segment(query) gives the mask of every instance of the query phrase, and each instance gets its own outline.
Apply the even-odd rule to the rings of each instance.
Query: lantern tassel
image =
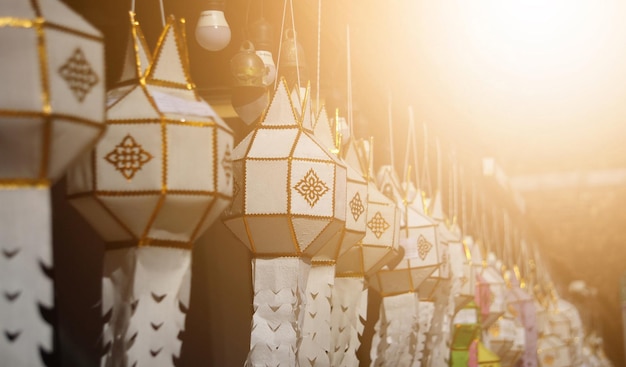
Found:
[[[360,320],[366,312],[367,302],[367,288],[364,289],[364,278],[360,277],[336,277],[332,292],[331,305],[331,337],[330,360],[332,366],[353,366],[359,363],[356,357],[356,352],[360,345],[359,337],[363,331],[363,325]],[[365,298],[365,303],[363,306],[363,298]]]
[[[318,264],[314,263],[310,269],[306,289],[306,304],[304,307],[304,319],[301,330],[302,340],[298,350],[298,359],[301,366],[314,366],[319,367],[330,366],[331,328],[331,304],[332,294],[335,272],[335,264]]]
[[[183,249],[148,247],[141,247],[108,251],[105,257],[105,269],[103,283],[103,313],[111,315],[105,325],[103,339],[111,342],[110,348],[105,344],[106,354],[102,357],[101,365],[108,367],[125,365],[138,366],[171,366],[179,356],[182,342],[180,338],[184,328],[186,314],[189,304],[191,273],[191,251]]]
[[[417,367],[422,366],[422,362],[424,359],[424,351],[426,343],[427,332],[429,331],[431,326],[431,322],[434,316],[435,306],[435,302],[423,301],[419,301],[418,324],[418,330],[417,341],[412,365]]]
[[[302,258],[292,257],[280,257],[278,258],[256,258],[252,259],[254,296],[253,301],[254,311],[252,321],[250,350],[244,366],[297,366],[296,350],[301,339],[300,325],[303,321],[303,312],[306,300],[305,290],[310,267],[310,263]]]
[[[377,357],[374,361],[374,366],[410,366],[414,358],[415,348],[418,332],[418,322],[417,324],[419,302],[417,294],[412,292],[392,296],[384,297],[383,296],[378,328],[379,334],[377,338]]]
[[[453,295],[449,281],[443,281],[437,289],[435,295],[434,310],[431,324],[426,337],[426,350],[424,353],[424,358],[427,362],[427,366],[437,367],[436,366],[446,365],[445,360],[449,354],[449,350],[446,352],[445,341],[449,339],[450,321],[454,311],[454,299]]]
[[[2,332],[0,339],[0,354],[4,366],[46,366],[46,356],[52,352],[52,331],[46,316],[53,309],[53,286],[51,278],[52,261],[51,240],[51,209],[49,187],[13,188],[0,189],[0,285],[3,295],[0,299],[0,328]]]

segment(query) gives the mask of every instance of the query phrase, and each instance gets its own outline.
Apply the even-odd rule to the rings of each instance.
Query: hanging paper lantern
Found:
[[[470,357],[470,347],[476,342],[479,337],[480,333],[479,315],[480,311],[477,305],[472,300],[455,314],[453,321],[453,329],[451,342],[450,367],[464,367],[469,365]]]
[[[526,292],[519,287],[519,282],[516,270],[514,273],[509,272],[505,274],[511,281],[508,289],[505,295],[506,312],[515,318],[516,322],[516,336],[510,351],[505,354],[502,358],[503,365],[514,365],[518,359],[522,357],[525,362],[525,366],[529,367],[536,366],[536,345],[537,341],[536,318],[534,303],[534,299]],[[519,269],[515,265],[514,269]]]
[[[387,268],[382,269],[370,278],[370,286],[378,291],[383,297],[391,295],[417,291],[419,286],[432,274],[437,270],[443,260],[438,243],[437,223],[425,215],[422,208],[418,205],[413,206],[408,204],[408,199],[403,197],[398,178],[392,166],[381,166],[378,176],[379,189],[402,209],[400,235],[400,245],[403,250],[403,258],[393,269]]]
[[[480,283],[488,289],[487,293],[488,299],[485,304],[488,304],[488,309],[486,313],[483,309],[483,317],[481,321],[483,328],[487,328],[502,316],[506,310],[505,295],[506,285],[500,271],[496,270],[496,258],[493,253],[489,253],[486,266],[485,266],[480,274]]]
[[[450,261],[450,270],[453,278],[458,280],[459,285],[458,290],[455,295],[455,307],[457,310],[473,300],[475,296],[475,281],[474,268],[472,265],[472,260],[471,249],[473,245],[473,237],[464,235],[461,241],[453,241],[449,243]]]
[[[183,19],[179,22],[170,16],[157,45],[154,60],[150,58],[138,24],[131,13],[131,38],[122,80],[129,80],[110,92],[107,119],[108,132],[94,150],[72,169],[68,178],[68,191],[70,202],[91,224],[106,242],[103,287],[103,300],[105,356],[103,361],[122,361],[139,366],[171,362],[180,352],[179,334],[184,328],[185,314],[189,299],[191,250],[194,241],[213,223],[230,201],[232,190],[232,167],[230,158],[233,142],[232,131],[198,95],[189,77]]]
[[[253,364],[261,363],[295,365],[297,344],[301,341],[300,326],[303,322],[304,313],[300,313],[301,319],[297,319],[298,312],[306,298],[305,290],[311,258],[331,240],[344,226],[346,214],[346,167],[311,134],[310,105],[307,92],[297,110],[287,88],[286,82],[281,80],[263,121],[233,150],[233,161],[235,185],[233,203],[224,218],[224,223],[253,254],[255,310],[248,363]],[[273,311],[273,307],[281,307],[280,313]],[[268,277],[268,273],[275,274],[278,278]],[[287,291],[289,297],[280,295]]]
[[[93,145],[103,132],[105,77],[103,39],[101,33],[61,2],[53,0],[1,1],[0,16],[3,20],[0,26],[1,66],[0,73],[0,186],[0,287],[4,295],[0,300],[0,355],[4,366],[37,366],[46,364],[53,347],[51,329],[49,323],[53,305],[50,186],[80,154]]]
[[[490,325],[486,332],[489,342],[488,344],[491,350],[497,355],[501,357],[505,355],[512,347],[515,341],[516,333],[515,321],[512,315],[505,313],[497,321]]]
[[[298,352],[301,366],[314,358],[321,365],[341,365],[346,353],[346,349],[350,350],[351,330],[357,323],[355,309],[360,298],[363,284],[355,284],[355,289],[350,291],[351,282],[339,281],[341,291],[349,293],[339,295],[335,290],[335,264],[336,258],[365,236],[366,228],[365,207],[367,203],[367,183],[362,175],[353,169],[348,162],[343,161],[347,168],[345,225],[313,256],[306,289],[307,303],[304,312],[304,321],[302,327],[303,339]],[[314,128],[314,134],[323,145],[334,154],[341,155],[341,138],[337,129],[333,134],[326,110],[322,107]],[[312,103],[310,98],[306,103]]]

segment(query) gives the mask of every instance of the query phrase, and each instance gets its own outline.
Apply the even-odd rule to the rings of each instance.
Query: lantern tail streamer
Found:
[[[411,292],[398,295],[385,297],[382,301],[381,313],[379,321],[381,323],[378,350],[378,355],[377,359],[374,363],[375,366],[410,366],[413,360],[417,338],[417,323],[418,307],[419,301],[416,293]]]
[[[430,328],[426,337],[426,346],[424,354],[424,358],[427,362],[427,366],[440,366],[447,354],[442,354],[446,351],[442,351],[438,348],[448,337],[450,332],[446,332],[446,319],[449,319],[450,307],[454,308],[454,298],[451,299],[451,289],[448,281],[443,281],[437,289],[435,295],[434,310]]]
[[[301,366],[314,366],[319,367],[330,366],[331,318],[331,304],[332,294],[335,272],[335,266],[327,264],[314,264],[310,268],[306,289],[306,304],[304,308],[304,320],[301,329],[302,340],[298,349],[298,359]]]
[[[252,321],[250,351],[244,366],[297,366],[296,350],[301,339],[300,325],[302,325],[302,316],[307,297],[305,293],[310,263],[302,258],[290,257],[281,257],[277,258],[254,258],[252,262],[253,270],[254,296],[253,303],[254,311]]]
[[[362,331],[359,326],[360,325],[359,314],[364,284],[364,278],[356,277],[340,277],[335,279],[331,300],[331,337],[330,362],[332,366],[347,366],[358,365],[358,361],[356,358],[356,351],[359,346],[358,334]]]
[[[424,351],[426,343],[427,332],[429,331],[431,326],[431,322],[434,316],[435,306],[435,302],[424,301],[419,301],[418,324],[419,325],[417,339],[415,353],[413,360],[413,366],[421,366],[424,359]]]
[[[128,322],[124,337],[128,365],[137,367],[148,366],[152,367],[171,366],[180,353],[181,343],[180,336],[184,329],[185,318],[189,303],[191,255],[191,251],[185,249],[140,247],[129,250],[123,261],[133,262],[133,270],[130,282],[131,300]]]
[[[49,187],[17,188],[0,189],[0,288],[3,294],[0,300],[0,328],[2,332],[0,339],[0,354],[4,366],[42,366],[46,364],[46,355],[52,352],[52,330],[45,316],[53,306],[53,286],[51,276],[52,263],[51,240],[51,217]]]

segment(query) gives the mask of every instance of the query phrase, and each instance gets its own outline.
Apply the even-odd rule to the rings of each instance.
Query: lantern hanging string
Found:
[[[418,150],[417,139],[417,133],[416,131],[413,110],[412,106],[410,106],[410,127],[412,131],[411,139],[413,148],[413,162],[415,173],[415,185],[418,190],[418,194],[421,186],[419,175],[419,171],[418,167],[419,167],[418,155],[417,148]]]
[[[388,97],[388,118],[389,148],[390,164],[393,170],[395,167],[394,146],[393,135],[393,131],[392,124],[393,126],[392,113],[392,99],[391,92],[389,92]]]
[[[353,124],[354,126],[353,115],[353,108],[352,91],[351,52],[350,31],[350,27],[348,23],[346,26],[346,37],[347,59],[347,102],[348,108],[347,112],[349,129],[350,133],[350,138],[354,140]],[[370,150],[374,148],[371,145]]]
[[[468,221],[467,216],[466,185],[463,185],[460,189],[461,200],[460,204],[461,206],[460,213],[460,219],[462,231],[463,235],[467,235],[467,230],[468,226],[467,223]],[[460,176],[464,178],[464,171],[462,166],[459,166],[458,171]]]
[[[317,66],[316,75],[316,107],[315,112],[317,113],[320,109],[320,75],[321,65],[320,67],[321,61],[321,18],[322,4],[322,0],[318,0],[318,17],[317,22],[318,20],[317,29],[317,63],[316,68]]]
[[[298,43],[297,42],[297,34],[295,24],[295,17],[293,4],[293,0],[289,0],[290,5],[291,19],[293,33],[293,37],[294,47],[296,48],[295,57],[296,67],[296,71],[298,86],[298,92],[301,85],[300,74],[299,53],[297,47]]]
[[[277,60],[276,69],[276,75],[279,75],[282,51],[283,39],[285,24],[286,13],[287,7],[287,0],[284,0],[282,17],[281,24],[279,42],[278,56]],[[279,84],[277,81],[278,77],[274,81],[274,90],[277,90]]]
[[[417,147],[415,143],[415,127],[413,110],[412,106],[408,106],[409,123],[408,130],[406,147],[404,161],[404,167],[406,175],[403,181],[408,184],[411,179],[409,172],[410,172],[410,153],[414,154],[413,155],[413,167],[416,173],[418,172],[417,157]],[[416,188],[420,187],[416,181]]]
[[[164,5],[163,0],[159,0],[160,12],[162,24],[162,27],[165,27],[165,22],[166,24],[165,18]]]
[[[423,126],[424,140],[423,144],[424,146],[424,163],[422,166],[422,178],[421,182],[423,182],[428,194],[432,196],[432,184],[430,174],[430,167],[428,151],[428,146],[429,142],[428,137],[428,127],[424,122]]]

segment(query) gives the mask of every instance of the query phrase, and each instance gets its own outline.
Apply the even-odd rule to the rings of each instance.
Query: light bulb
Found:
[[[274,62],[272,53],[270,51],[262,50],[256,50],[255,52],[260,58],[263,62],[265,66],[265,74],[263,78],[263,85],[268,86],[275,82],[276,76],[276,67]]]
[[[226,47],[230,41],[231,37],[231,32],[222,10],[211,9],[202,12],[198,21],[195,32],[197,42],[204,48],[210,51],[219,51]]]
[[[249,25],[249,31],[256,50],[255,52],[262,60],[265,66],[265,74],[263,78],[263,84],[266,86],[273,84],[276,78],[276,69],[271,50],[272,48],[273,30],[271,24],[262,17]]]

